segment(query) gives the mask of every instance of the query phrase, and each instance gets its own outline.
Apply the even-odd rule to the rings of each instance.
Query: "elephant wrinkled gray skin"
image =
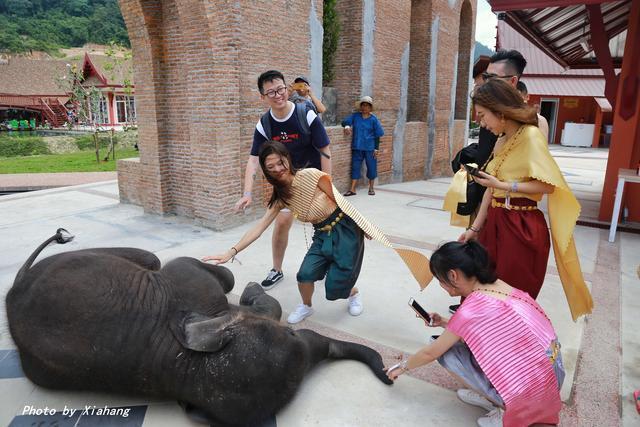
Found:
[[[178,399],[187,410],[204,417],[212,425],[244,425],[259,422],[274,414],[291,400],[306,373],[324,359],[354,359],[365,363],[383,383],[391,384],[384,372],[380,355],[366,346],[327,338],[309,330],[293,330],[280,324],[281,309],[279,303],[254,282],[246,286],[238,306],[230,305],[225,295],[235,286],[232,273],[224,267],[206,264],[192,258],[177,258],[160,268],[160,262],[154,254],[140,249],[126,248],[87,249],[53,255],[31,266],[39,253],[51,242],[65,243],[68,239],[62,228],[34,252],[18,273],[6,299],[6,307],[10,331],[19,351],[24,373],[36,384],[55,389],[92,390]]]

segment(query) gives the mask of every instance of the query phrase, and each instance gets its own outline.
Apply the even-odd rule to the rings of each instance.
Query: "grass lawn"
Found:
[[[44,173],[67,172],[91,172],[116,171],[116,162],[112,160],[96,163],[95,151],[90,150],[64,154],[39,155],[19,157],[0,157],[0,174],[17,173]],[[116,159],[138,157],[139,153],[133,147],[124,149],[116,150]],[[107,153],[107,149],[102,149],[100,152],[101,159],[105,157]]]

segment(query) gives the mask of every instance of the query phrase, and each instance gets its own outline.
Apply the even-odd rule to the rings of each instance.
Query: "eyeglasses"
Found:
[[[268,91],[265,93],[263,94],[270,98],[274,98],[278,95],[280,95],[280,96],[285,94],[287,90],[287,88],[286,86],[282,86],[272,90]]]
[[[508,75],[500,76],[492,73],[488,73],[484,72],[483,74],[482,72],[482,78],[485,82],[491,79],[496,78],[502,79],[506,79],[516,76],[514,75]]]

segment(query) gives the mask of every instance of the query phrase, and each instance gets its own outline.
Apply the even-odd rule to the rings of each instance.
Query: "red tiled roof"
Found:
[[[82,67],[85,58],[60,60],[37,60],[20,57],[14,57],[0,63],[0,93],[26,95],[44,95],[65,97],[65,91],[58,82],[67,72],[67,64],[74,64],[78,67]],[[111,70],[107,70],[107,63],[114,63],[109,57],[102,55],[89,55],[89,59],[99,74],[106,79],[107,85],[123,86],[125,78],[130,79],[133,85],[133,76],[131,60],[127,61]]]
[[[0,93],[4,93],[26,95],[51,95],[64,96],[65,92],[57,83],[56,78],[60,78],[65,75],[68,61],[56,60],[35,60],[19,57],[9,58],[8,63],[0,62]]]

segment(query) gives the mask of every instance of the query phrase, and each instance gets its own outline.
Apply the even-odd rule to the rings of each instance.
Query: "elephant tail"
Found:
[[[381,356],[378,352],[367,346],[356,343],[338,340],[326,337],[309,330],[298,330],[297,333],[306,337],[312,351],[311,364],[313,367],[317,363],[325,359],[333,359],[337,360],[341,359],[354,360],[360,361],[368,366],[376,377],[385,384],[390,385],[394,383],[387,376],[384,370],[384,364]]]
[[[38,247],[27,260],[16,275],[15,283],[20,283],[22,279],[27,272],[31,267],[36,258],[38,257],[42,250],[54,241],[60,244],[63,244],[73,240],[74,236],[69,233],[68,231],[63,228],[58,228],[55,234],[49,238]]]

